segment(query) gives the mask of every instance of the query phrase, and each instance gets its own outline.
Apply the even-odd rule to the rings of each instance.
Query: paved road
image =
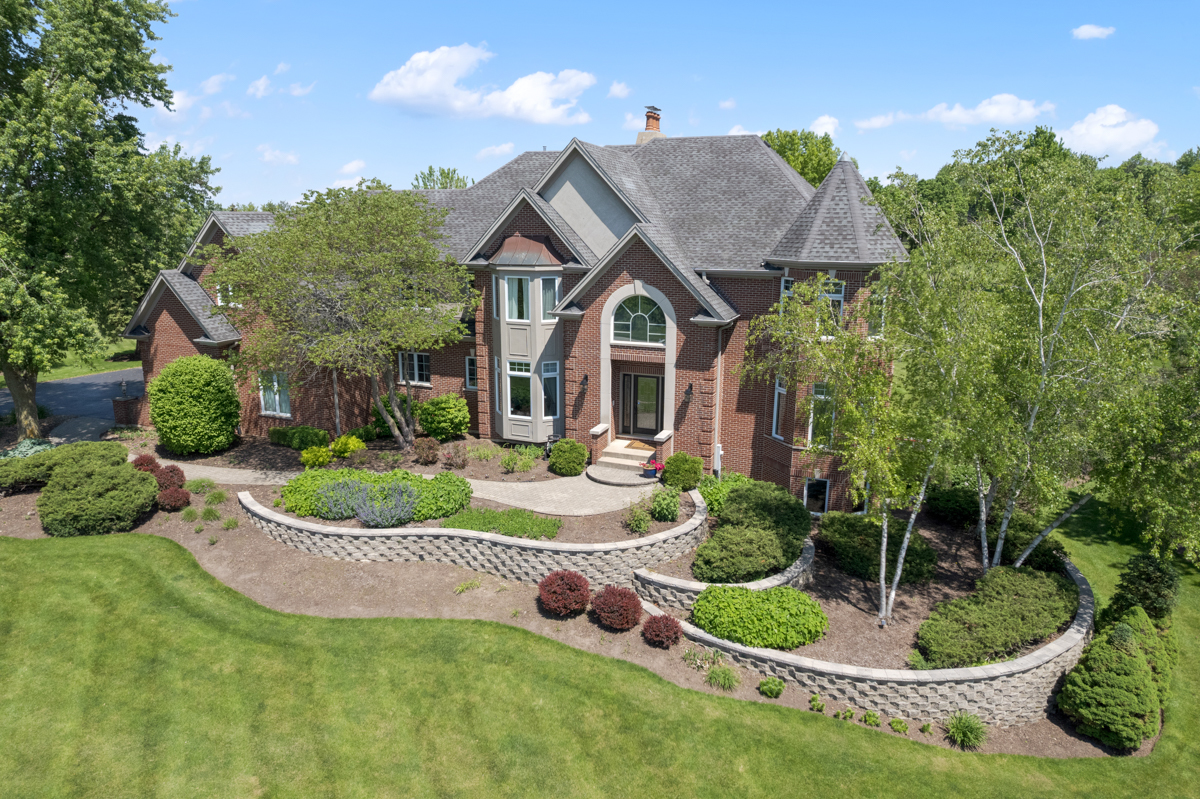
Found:
[[[120,382],[126,380],[128,396],[138,396],[144,393],[141,367],[42,383],[37,385],[37,402],[49,408],[52,414],[86,416],[115,421],[111,399],[121,395]],[[13,406],[9,390],[0,390],[0,415],[9,413]]]

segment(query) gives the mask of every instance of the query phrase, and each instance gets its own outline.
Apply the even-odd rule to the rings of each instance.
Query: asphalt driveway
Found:
[[[93,417],[115,421],[111,399],[121,396],[120,381],[127,381],[127,395],[138,396],[144,393],[141,366],[134,368],[43,383],[37,385],[37,403],[47,407],[54,415],[72,415]],[[0,415],[6,414],[12,410],[13,405],[10,392],[6,390],[0,390]]]

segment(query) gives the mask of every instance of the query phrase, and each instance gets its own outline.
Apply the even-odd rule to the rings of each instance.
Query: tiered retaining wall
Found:
[[[634,571],[634,586],[641,596],[659,606],[671,607],[686,610],[690,609],[701,592],[711,584],[670,577],[644,569]],[[800,558],[783,572],[755,582],[732,584],[758,591],[785,585],[803,589],[812,579],[812,567],[815,551],[811,538],[806,540]]]

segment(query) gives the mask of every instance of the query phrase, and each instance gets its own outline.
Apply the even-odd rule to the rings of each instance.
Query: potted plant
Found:
[[[643,470],[643,477],[652,478],[657,478],[658,472],[660,470],[664,467],[664,464],[656,461],[654,459],[650,459],[649,461],[639,464]]]

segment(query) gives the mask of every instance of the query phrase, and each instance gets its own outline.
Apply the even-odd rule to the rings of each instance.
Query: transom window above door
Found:
[[[665,313],[654,301],[647,297],[638,295],[631,297],[623,301],[614,312],[613,325],[613,340],[642,343],[664,344],[666,337]]]

